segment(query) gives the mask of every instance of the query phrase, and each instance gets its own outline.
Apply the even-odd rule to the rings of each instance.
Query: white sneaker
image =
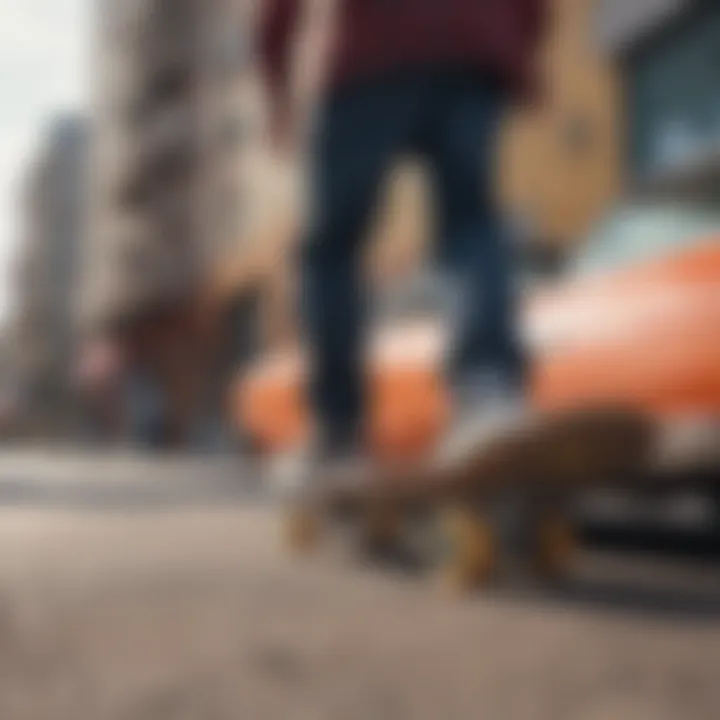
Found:
[[[271,491],[277,496],[289,500],[296,499],[307,493],[340,486],[351,487],[364,482],[368,476],[370,465],[369,459],[365,454],[353,449],[340,452],[325,452],[310,444],[290,452],[282,454],[271,460],[269,475]]]
[[[498,373],[488,371],[478,375],[455,388],[455,404],[453,420],[437,450],[436,461],[442,464],[453,461],[466,455],[485,439],[512,428],[522,421],[527,416],[528,408],[525,393],[519,385],[508,381]]]

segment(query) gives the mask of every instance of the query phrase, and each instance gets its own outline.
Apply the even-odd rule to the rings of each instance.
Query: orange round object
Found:
[[[371,373],[370,384],[368,441],[373,454],[387,460],[399,460],[418,455],[430,447],[440,434],[448,416],[448,401],[441,379],[432,367],[396,367],[381,367]],[[305,376],[297,371],[282,377],[256,377],[237,384],[236,391],[237,420],[266,451],[275,452],[286,449],[302,441],[306,436],[310,427],[310,414],[304,393]]]

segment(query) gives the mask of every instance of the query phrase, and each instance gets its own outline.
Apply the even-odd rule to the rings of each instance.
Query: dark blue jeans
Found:
[[[351,436],[360,429],[364,414],[364,340],[366,305],[362,252],[386,175],[398,159],[411,153],[423,157],[431,173],[437,219],[436,258],[456,295],[455,340],[449,359],[448,373],[451,384],[461,384],[464,378],[484,369],[498,370],[521,379],[522,361],[514,333],[510,248],[504,234],[494,192],[498,132],[506,102],[501,91],[493,81],[461,73],[422,71],[343,88],[327,98],[319,114],[311,160],[309,229],[302,247],[303,313],[311,357],[310,398],[321,427],[336,438]]]

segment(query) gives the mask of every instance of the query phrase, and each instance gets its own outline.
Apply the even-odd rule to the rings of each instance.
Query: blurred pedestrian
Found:
[[[337,0],[310,150],[310,205],[301,258],[303,318],[312,357],[310,394],[318,425],[311,457],[319,463],[363,457],[365,402],[363,370],[364,284],[362,274],[362,250],[384,178],[398,157],[413,153],[424,159],[430,169],[437,209],[437,260],[452,293],[455,340],[448,362],[448,382],[455,399],[455,419],[448,432],[448,447],[478,422],[502,409],[523,407],[524,362],[514,323],[511,259],[495,196],[495,170],[500,124],[509,106],[533,97],[536,87],[536,52],[545,27],[546,0]],[[296,121],[289,92],[293,42],[299,23],[303,0],[264,0],[260,21],[261,60],[270,101],[272,137],[278,150],[291,144]]]
[[[120,407],[122,400],[122,379],[126,369],[126,359],[118,343],[109,337],[91,337],[81,348],[76,369],[75,381],[81,407],[80,411],[84,438],[91,443],[102,443],[117,440],[121,434]]]

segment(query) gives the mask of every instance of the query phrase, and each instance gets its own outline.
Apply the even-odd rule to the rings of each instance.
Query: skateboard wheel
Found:
[[[443,511],[440,520],[440,527],[447,549],[440,569],[445,585],[457,592],[467,592],[478,588],[487,583],[496,565],[497,546],[495,536],[491,524],[469,508],[456,507]]]
[[[557,578],[563,575],[566,571],[577,551],[577,539],[573,528],[570,522],[561,518],[546,519],[539,524],[536,549],[536,569],[542,577],[550,579]]]
[[[322,524],[318,513],[308,508],[299,508],[295,507],[288,510],[285,515],[283,531],[286,544],[292,551],[303,554],[311,552],[319,546],[322,536]]]

